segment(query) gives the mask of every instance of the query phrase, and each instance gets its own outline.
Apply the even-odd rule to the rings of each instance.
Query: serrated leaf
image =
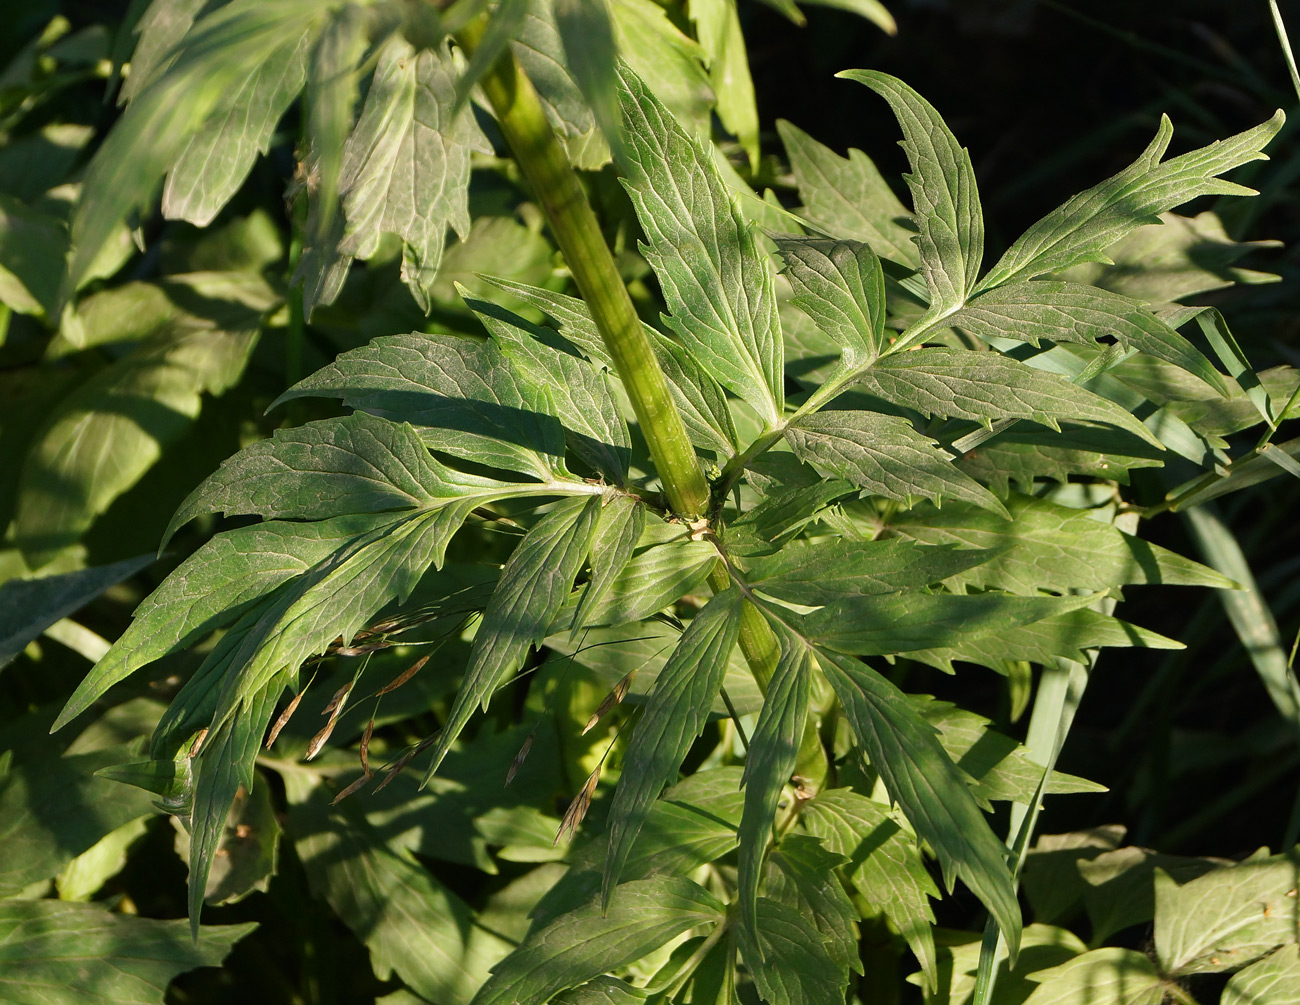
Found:
[[[1173,976],[1237,969],[1282,945],[1295,944],[1300,937],[1300,925],[1297,921],[1297,858],[1280,855],[1267,858],[1259,857],[1213,871],[1180,885],[1161,869],[1155,872],[1155,949],[1163,971]]]
[[[613,0],[612,12],[620,53],[691,135],[707,138],[714,97],[703,63],[705,53],[696,41],[678,29],[659,5],[650,0]]]
[[[200,914],[207,890],[210,871],[224,832],[227,818],[240,785],[247,790],[253,787],[254,763],[284,684],[273,682],[258,692],[224,725],[219,725],[205,742],[195,769],[194,798],[189,819],[190,839],[188,902],[191,936],[198,939]]]
[[[816,227],[832,237],[854,239],[868,244],[876,253],[914,269],[920,267],[920,257],[914,238],[916,232],[910,214],[894,194],[871,160],[860,150],[850,148],[848,158],[842,158],[787,121],[778,119],[776,126],[789,158],[803,204],[803,213]]]
[[[134,98],[91,162],[71,226],[73,250],[60,298],[67,301],[91,271],[94,262],[116,228],[134,212],[147,210],[165,172],[172,167],[224,98],[262,70],[268,59],[285,49],[286,41],[312,37],[319,31],[325,14],[317,4],[302,2],[268,4],[253,0],[236,0],[205,15],[187,32],[165,67]]]
[[[223,674],[212,722],[214,728],[257,693],[281,670],[297,668],[307,658],[322,653],[337,637],[347,641],[388,602],[405,600],[430,565],[440,561],[449,539],[465,518],[472,501],[430,512],[421,512],[355,538],[302,576],[284,586],[261,607],[252,609],[257,618],[232,648],[224,649],[225,636],[203,665]]]
[[[883,806],[849,789],[832,789],[821,792],[804,808],[801,818],[811,833],[821,839],[829,850],[849,859],[844,869],[849,880],[868,905],[884,914],[914,951],[930,988],[937,986],[935,949],[932,927],[935,918],[929,901],[940,893],[926,869],[917,842],[894,821]]]
[[[837,964],[831,957],[819,933],[796,909],[763,896],[758,902],[757,919],[757,945],[743,941],[745,957],[755,984],[763,1000],[771,1005],[820,1005],[842,999],[848,986],[848,966]]]
[[[968,451],[956,463],[960,469],[986,483],[999,495],[1005,497],[1012,486],[1022,492],[1033,492],[1035,479],[1049,479],[1065,484],[1072,474],[1129,484],[1129,470],[1161,467],[1165,462],[1162,451],[1135,437],[1106,428],[1067,426],[1059,433],[1020,427],[1001,432],[995,438]]]
[[[150,1005],[163,1002],[168,985],[176,975],[198,967],[219,965],[236,942],[256,929],[255,923],[202,927],[192,943],[184,921],[162,921],[111,912],[99,905],[53,900],[0,900],[0,998],[16,1005]]]
[[[658,276],[670,314],[666,321],[703,367],[721,384],[751,404],[769,425],[779,421],[783,405],[782,346],[772,276],[750,229],[740,219],[710,157],[693,138],[689,137],[639,79],[625,69],[621,96],[627,142],[626,185],[649,243],[643,252]]]
[[[468,495],[485,495],[505,487],[504,483],[452,471],[434,459],[413,427],[361,412],[344,417],[320,420],[297,427],[276,430],[271,438],[254,443],[225,461],[179,507],[163,537],[163,547],[176,529],[200,515],[217,512],[228,515],[257,514],[267,518],[318,520],[341,513],[359,514],[432,507]]]
[[[933,548],[894,538],[873,541],[836,540],[792,543],[772,555],[748,560],[746,579],[751,586],[787,602],[810,606],[824,605],[848,595],[867,596],[920,589],[957,575],[990,559],[993,553],[948,546]]]
[[[1005,507],[986,489],[954,467],[950,455],[938,448],[933,440],[916,431],[905,418],[860,411],[823,411],[808,415],[785,429],[785,436],[797,456],[827,476],[847,479],[865,493],[905,502],[919,497],[938,502],[943,499],[966,501],[1005,517]]]
[[[385,981],[395,972],[407,985],[431,1002],[465,1005],[487,977],[489,968],[508,952],[510,944],[476,924],[472,910],[406,850],[384,841],[384,835],[364,822],[348,803],[330,808],[331,791],[312,787],[300,777],[286,775],[295,843],[311,888],[368,947],[376,975]]]
[[[1112,177],[1070,199],[1025,231],[981,282],[979,289],[989,289],[1017,278],[1026,279],[1088,261],[1106,261],[1105,250],[1137,227],[1155,222],[1157,215],[1201,195],[1251,195],[1254,191],[1215,177],[1237,166],[1262,158],[1261,149],[1281,127],[1285,117],[1280,110],[1266,123],[1161,163],[1174,129],[1168,118],[1163,116],[1156,136],[1138,160]]]
[[[162,195],[162,211],[165,218],[182,220],[206,228],[243,184],[258,156],[267,153],[274,132],[286,110],[305,85],[312,32],[303,31],[286,37],[286,41],[236,86],[225,92],[199,131],[192,136],[168,172]]]
[[[22,652],[26,645],[40,635],[46,628],[83,607],[110,587],[144,569],[154,561],[153,555],[142,555],[114,563],[36,579],[12,580],[0,586],[0,670]]]
[[[857,241],[782,237],[773,238],[785,262],[784,272],[794,291],[793,302],[842,349],[845,366],[861,366],[878,356],[884,346],[885,299],[884,280],[879,260],[869,245]]]
[[[1235,266],[1235,262],[1251,251],[1276,246],[1271,241],[1237,242],[1230,238],[1218,216],[1209,210],[1190,218],[1168,212],[1159,214],[1159,222],[1138,227],[1104,250],[1112,264],[1088,263],[1078,265],[1057,274],[1063,279],[1092,285],[1149,303],[1164,303],[1237,284],[1252,284],[1276,281],[1276,276]]]
[[[1088,512],[1028,496],[1010,495],[1006,502],[1013,519],[1005,521],[974,507],[957,505],[941,509],[918,507],[890,524],[892,532],[927,545],[951,545],[992,549],[988,560],[948,579],[951,586],[995,587],[1030,596],[1044,589],[1060,590],[1065,587],[1098,591],[1130,584],[1194,585],[1233,589],[1232,581],[1208,567],[1129,534],[1090,516]]]
[[[1059,420],[1101,423],[1123,429],[1160,448],[1159,440],[1125,408],[1058,376],[1035,369],[1000,353],[934,347],[886,356],[857,378],[857,386],[880,399],[918,411],[927,416],[938,415],[951,418],[978,418],[983,421],[1014,419],[1027,419],[1059,430]]]
[[[551,407],[566,429],[566,438],[574,452],[599,472],[620,486],[626,481],[631,445],[626,424],[613,397],[608,375],[564,346],[544,329],[496,306],[467,298],[464,288],[458,288],[466,303],[493,336],[521,383],[549,389]]]
[[[454,110],[456,72],[444,48],[416,50],[396,35],[384,45],[362,111],[344,149],[338,190],[346,224],[336,247],[343,262],[374,257],[384,234],[395,234],[402,242],[402,278],[423,311],[431,308],[434,281],[442,260],[447,227],[451,226],[462,239],[469,237],[468,187],[471,152],[487,149],[468,109]],[[319,278],[307,277],[309,289],[322,284]],[[313,268],[334,261],[324,255]]]
[[[116,498],[136,483],[199,414],[204,394],[221,394],[238,382],[258,337],[257,315],[246,311],[244,326],[223,329],[204,324],[184,324],[141,342],[131,353],[96,373],[61,402],[29,452],[21,470],[13,538],[37,567],[58,550],[77,540]]]
[[[1282,948],[1242,970],[1231,978],[1224,990],[1220,1005],[1268,1005],[1272,1002],[1283,1002],[1287,1000],[1300,1000],[1300,947],[1291,945]]]
[[[989,719],[949,703],[918,696],[913,700],[922,716],[938,729],[941,744],[958,767],[973,779],[972,792],[984,803],[997,800],[1031,803],[1043,775],[1043,767],[1030,761],[1025,746],[991,728]],[[1106,791],[1105,787],[1074,775],[1053,771],[1044,789],[1045,794],[1057,794]]]
[[[854,924],[858,915],[836,870],[848,861],[846,857],[830,850],[817,838],[797,833],[787,833],[769,856],[765,882],[768,895],[773,899],[795,908],[815,925],[831,958],[838,966],[849,967],[859,973],[863,973]]]
[[[1087,952],[1055,967],[1029,974],[1028,979],[1039,984],[1025,1001],[1025,1005],[1096,1005],[1103,1002],[1107,1005],[1158,1005],[1166,999],[1166,989],[1163,979],[1149,958],[1142,953],[1129,949],[1108,947]]]
[[[715,450],[727,455],[735,454],[738,441],[731,414],[722,390],[713,378],[703,371],[685,349],[648,325],[643,324],[643,329],[649,338],[656,357],[668,380],[671,393],[694,444],[698,447]],[[613,363],[604,346],[603,340],[584,301],[547,290],[501,279],[484,277],[492,285],[540,309],[560,324],[560,333],[580,348],[591,359],[612,369]]]
[[[598,900],[562,916],[530,934],[519,948],[494,968],[492,976],[473,999],[474,1005],[539,1005],[558,992],[632,963],[691,929],[720,922],[725,914],[723,905],[696,883],[680,877],[655,877],[619,885],[604,910]]]
[[[583,626],[619,625],[637,621],[661,611],[701,585],[717,561],[717,550],[709,543],[684,540],[652,546],[632,556],[614,576],[604,596],[593,603],[582,622]]]
[[[485,709],[498,683],[519,669],[530,647],[541,642],[569,593],[588,552],[600,509],[600,498],[564,500],[529,530],[508,560],[479,626],[460,690],[446,718],[425,777],[430,779],[478,705]]]
[[[607,904],[651,805],[666,785],[673,781],[690,746],[703,729],[711,704],[721,685],[729,657],[739,635],[742,597],[738,589],[732,588],[714,596],[689,625],[660,674],[626,750],[622,774],[609,815],[609,847],[604,870],[603,899]]]
[[[780,615],[806,637],[835,651],[858,655],[885,655],[943,646],[958,646],[965,640],[1003,631],[1076,609],[1094,601],[1095,597],[1025,597],[996,593],[964,595],[944,594],[894,594],[843,599],[804,615]],[[764,604],[765,611],[775,612],[771,605]]]
[[[897,802],[917,832],[935,850],[950,884],[954,875],[962,879],[990,911],[1014,955],[1019,941],[1021,922],[1004,846],[995,836],[977,806],[958,769],[939,743],[934,729],[917,714],[901,691],[873,670],[854,659],[818,649],[818,660],[841,702],[857,740],[881,778],[892,799]]]
[[[406,421],[427,430],[426,443],[435,449],[476,462],[549,480],[561,467],[564,447],[563,429],[552,413],[548,390],[522,382],[493,341],[447,335],[410,334],[377,338],[366,346],[342,354],[331,363],[286,391],[272,406],[303,396],[339,396],[347,406]]]
[[[343,517],[311,524],[272,522],[228,531],[207,541],[136,608],[131,625],[76,689],[54,724],[56,730],[86,709],[111,686],[153,660],[191,644],[242,614],[248,607],[286,581],[311,569],[364,533],[395,522],[392,517]]]
[[[782,791],[790,781],[796,763],[800,743],[806,725],[811,680],[810,667],[811,652],[798,637],[782,626],[775,626],[780,649],[772,676],[765,693],[765,700],[747,750],[744,779],[745,803],[739,831],[739,863],[738,896],[742,921],[751,940],[758,940],[757,897],[767,848],[773,837],[773,820]]]
[[[593,533],[590,551],[592,574],[574,614],[573,625],[574,631],[592,622],[591,613],[610,591],[616,579],[625,569],[642,534],[646,511],[635,498],[628,496],[617,496],[605,503]]]
[[[709,76],[716,99],[716,111],[724,127],[738,139],[753,166],[757,167],[759,159],[759,126],[753,82],[750,73],[744,38],[735,0],[690,0],[688,11],[709,69]]]
[[[913,173],[905,177],[912,195],[922,273],[931,294],[930,311],[948,311],[963,304],[975,286],[983,255],[984,226],[977,185],[967,149],[961,147],[936,110],[910,87],[894,77],[878,71],[852,70],[837,75],[867,85],[890,103],[904,134],[903,146]]]
[[[1209,360],[1174,330],[1137,301],[1081,284],[1043,280],[1008,283],[977,296],[945,321],[982,338],[1008,338],[1037,345],[1043,340],[1089,345],[1109,336],[1126,349],[1130,347],[1174,364],[1199,377],[1226,396],[1226,385]]]
[[[906,657],[952,672],[954,661],[975,663],[1005,674],[1007,661],[1022,660],[1046,666],[1059,657],[1084,662],[1086,650],[1107,647],[1135,646],[1156,649],[1182,649],[1181,643],[1088,608],[1081,608],[1024,625],[968,639],[953,647],[938,647],[909,651]]]

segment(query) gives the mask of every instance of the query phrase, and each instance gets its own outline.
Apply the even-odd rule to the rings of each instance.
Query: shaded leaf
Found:
[[[982,338],[1008,338],[1037,345],[1042,340],[1088,345],[1110,336],[1122,347],[1136,349],[1178,366],[1203,379],[1222,394],[1228,393],[1222,377],[1204,356],[1173,329],[1137,301],[1081,284],[1043,280],[1010,283],[977,296],[945,321]]]
[[[0,998],[18,1005],[147,1005],[162,1002],[168,985],[176,975],[195,968],[219,965],[236,942],[253,931],[256,924],[201,927],[193,943],[184,921],[160,921],[105,911],[101,906],[54,900],[0,900]]]
[[[773,837],[774,816],[783,790],[790,781],[796,764],[801,739],[806,727],[811,680],[810,667],[811,652],[800,639],[783,626],[776,626],[780,652],[765,694],[765,700],[747,750],[744,779],[745,803],[739,831],[739,860],[738,897],[742,921],[750,939],[758,940],[757,898],[767,848]]]
[[[937,740],[934,729],[917,714],[901,691],[872,669],[852,658],[818,650],[819,662],[842,704],[859,743],[888,790],[921,837],[934,848],[950,884],[954,875],[961,878],[989,909],[1014,954],[1019,941],[1021,922],[1003,844],[996,838],[969,791],[959,771]]]
[[[631,496],[616,496],[605,503],[593,534],[590,548],[592,573],[573,617],[573,626],[575,630],[592,623],[591,612],[610,591],[617,577],[624,571],[642,534],[645,518],[645,509]]]
[[[722,921],[724,907],[704,889],[684,878],[658,877],[625,883],[617,888],[604,911],[598,901],[581,907],[530,933],[522,945],[496,967],[490,979],[474,998],[474,1005],[540,1005],[556,993],[632,963],[692,928]]]
[[[384,337],[342,355],[284,393],[274,404],[305,396],[341,397],[346,405],[423,427],[428,446],[464,459],[549,480],[557,472],[563,456],[563,430],[552,414],[547,389],[522,383],[495,342],[458,336],[413,334]]]
[[[599,497],[564,500],[529,530],[508,560],[479,626],[463,681],[435,745],[426,780],[434,774],[478,704],[485,709],[496,686],[519,669],[530,647],[540,643],[572,588],[573,582],[587,557],[601,506]]]
[[[836,963],[831,957],[819,933],[802,914],[793,908],[763,896],[757,904],[757,947],[745,943],[744,954],[752,977],[764,1001],[772,1005],[820,1005],[843,998],[848,984],[848,966]]]
[[[1272,951],[1277,946],[1296,943],[1300,936],[1300,898],[1296,897],[1298,864],[1294,856],[1255,857],[1229,867],[1218,869],[1180,885],[1161,869],[1155,873],[1155,947],[1162,969],[1173,976],[1236,969]]]
[[[1225,988],[1221,1001],[1222,1005],[1267,1005],[1272,1002],[1300,999],[1300,948],[1293,944],[1282,948],[1234,975]]]
[[[22,652],[25,646],[52,624],[82,608],[110,587],[147,567],[154,561],[153,555],[142,555],[115,563],[37,579],[15,580],[0,585],[0,670]]]
[[[1024,1005],[1090,1005],[1103,1001],[1111,1005],[1158,1005],[1166,999],[1164,982],[1149,958],[1135,950],[1120,948],[1105,948],[1089,951],[1057,966],[1027,975],[1037,986]]]
[[[795,292],[793,302],[845,352],[844,363],[848,366],[861,365],[879,355],[884,345],[885,298],[883,273],[879,261],[869,246],[857,241],[778,237],[774,239],[785,262],[785,273]]]
[[[735,0],[693,0],[687,7],[709,69],[709,77],[716,99],[716,111],[724,127],[736,136],[753,166],[757,167],[759,158],[759,126],[754,90],[744,38]]]
[[[883,806],[849,789],[833,789],[821,792],[803,809],[802,819],[811,833],[821,839],[827,849],[848,859],[844,870],[854,888],[871,908],[884,914],[913,950],[930,987],[937,985],[935,948],[932,927],[935,918],[929,901],[940,893],[926,869],[917,842],[894,821]]]
[[[778,120],[776,125],[791,165],[804,206],[802,211],[812,223],[828,235],[865,242],[878,254],[912,268],[919,268],[920,262],[911,215],[894,194],[871,160],[860,150],[850,148],[848,158],[841,158],[788,121]]]
[[[934,347],[886,356],[857,378],[857,387],[890,403],[911,408],[927,416],[974,417],[983,420],[1027,419],[1059,430],[1059,420],[1102,423],[1128,431],[1160,449],[1159,440],[1125,408],[1056,375],[1038,370],[1003,354]]]

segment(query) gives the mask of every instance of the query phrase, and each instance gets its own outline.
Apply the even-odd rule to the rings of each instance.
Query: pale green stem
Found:
[[[625,387],[671,507],[678,516],[692,519],[707,513],[710,492],[670,390],[578,178],[550,124],[536,92],[508,47],[480,81],[503,135],[539,203]],[[486,15],[463,27],[456,40],[471,55],[484,36]]]

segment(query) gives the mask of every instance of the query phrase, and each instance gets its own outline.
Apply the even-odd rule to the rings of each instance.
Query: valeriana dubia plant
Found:
[[[964,662],[1007,673],[1027,662],[1068,675],[1106,646],[1175,646],[1112,615],[1125,584],[1232,585],[1222,575],[1132,535],[1138,513],[1121,494],[1131,468],[1160,467],[1174,454],[1210,473],[1228,458],[1188,402],[1234,402],[1240,427],[1283,420],[1294,373],[1264,384],[1240,364],[1221,318],[1195,308],[1141,302],[1070,275],[1138,227],[1199,194],[1250,194],[1219,175],[1258,157],[1283,117],[1168,161],[1169,122],[1135,163],[1037,222],[988,270],[983,263],[984,220],[970,160],[934,109],[900,80],[872,70],[846,73],[890,103],[903,130],[913,208],[906,212],[864,157],[843,161],[794,128],[782,129],[805,209],[765,235],[747,222],[710,156],[629,68],[619,71],[619,165],[666,308],[664,333],[637,320],[577,182],[524,75],[507,54],[483,78],[484,92],[554,232],[583,299],[503,280],[497,287],[551,318],[552,327],[467,295],[484,337],[419,332],[383,337],[341,356],[280,396],[339,398],[351,413],[284,429],[232,456],[183,503],[167,533],[209,513],[262,518],[213,537],[164,581],[65,707],[61,726],[134,670],[224,630],[154,731],[148,760],[120,773],[159,792],[191,828],[191,912],[196,918],[228,810],[240,786],[252,787],[257,753],[295,707],[317,658],[394,646],[413,628],[451,635],[474,623],[473,647],[439,729],[395,764],[427,748],[430,780],[477,712],[541,650],[591,662],[581,640],[600,638],[611,698],[594,712],[623,723],[605,838],[585,847],[534,910],[532,928],[477,993],[476,1003],[542,1002],[586,982],[640,1000],[726,1001],[743,984],[772,1004],[839,1001],[860,961],[853,925],[879,917],[908,943],[930,988],[938,981],[927,854],[982,901],[1013,957],[1021,936],[1016,878],[1029,827],[999,838],[985,814],[995,800],[1036,807],[1043,793],[1095,788],[1050,769],[969,711],[899,690],[885,664],[901,657],[949,670]],[[466,521],[498,523],[522,533],[486,589],[469,589],[443,565],[449,544]],[[725,752],[678,784],[683,764],[717,720],[743,748],[743,773]],[[1198,320],[1230,378],[1178,330]],[[330,705],[333,724],[364,676],[365,662]],[[598,765],[570,811],[575,825],[599,784]],[[660,960],[637,988],[620,979],[646,959]],[[460,39],[471,54],[486,38],[471,25]],[[784,263],[780,287],[769,262],[770,244]]]

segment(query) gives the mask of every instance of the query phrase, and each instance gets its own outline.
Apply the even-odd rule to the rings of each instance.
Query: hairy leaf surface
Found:
[[[785,273],[795,292],[793,302],[847,354],[845,365],[859,365],[879,355],[884,346],[885,297],[884,280],[879,260],[868,245],[857,241],[778,237],[775,242],[785,262]]]

